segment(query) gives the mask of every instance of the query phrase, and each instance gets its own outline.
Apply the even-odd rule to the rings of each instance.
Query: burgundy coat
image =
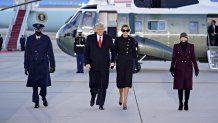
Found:
[[[177,44],[175,44],[173,48],[173,53],[171,65],[174,69],[175,74],[174,77],[174,82],[173,89],[192,89],[193,81],[192,83],[193,73],[193,67],[194,65],[194,69],[198,71],[198,66],[196,60],[195,54],[194,45],[189,43],[187,44],[187,48],[184,55],[181,47],[179,43]]]

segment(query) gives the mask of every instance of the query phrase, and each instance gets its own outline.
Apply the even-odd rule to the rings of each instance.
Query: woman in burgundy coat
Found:
[[[177,89],[178,91],[179,102],[179,106],[178,110],[182,110],[183,108],[183,93],[185,90],[185,95],[184,110],[188,110],[188,103],[190,92],[192,89],[193,81],[192,83],[193,72],[193,68],[194,66],[195,74],[197,77],[199,72],[199,71],[195,56],[194,45],[189,43],[188,42],[188,36],[184,31],[180,36],[180,43],[175,44],[173,48],[173,53],[170,71],[172,75],[174,78],[174,82],[173,89]]]

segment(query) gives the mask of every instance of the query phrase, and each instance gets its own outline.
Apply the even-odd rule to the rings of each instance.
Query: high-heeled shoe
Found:
[[[119,102],[120,107],[122,104],[122,99],[120,97]]]
[[[123,106],[123,110],[127,110],[127,103],[124,103]]]
[[[123,110],[127,110],[127,106],[123,106]]]

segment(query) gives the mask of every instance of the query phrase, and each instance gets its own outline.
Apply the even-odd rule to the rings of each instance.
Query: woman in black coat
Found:
[[[116,62],[117,78],[117,87],[119,88],[120,96],[119,103],[121,106],[123,102],[123,109],[126,110],[127,108],[127,99],[129,88],[133,87],[132,86],[132,81],[133,59],[137,58],[136,57],[136,53],[135,42],[134,38],[130,37],[129,34],[130,29],[128,25],[123,25],[121,29],[122,33],[121,37],[117,37],[115,40],[115,45],[117,58]]]

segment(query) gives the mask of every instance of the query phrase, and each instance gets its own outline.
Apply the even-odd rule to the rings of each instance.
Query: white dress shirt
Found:
[[[36,34],[36,38],[38,41],[41,37],[42,36],[37,36]]]
[[[98,42],[100,37],[101,37],[101,41],[103,42],[103,36],[104,35],[100,36],[97,34],[97,40]]]

